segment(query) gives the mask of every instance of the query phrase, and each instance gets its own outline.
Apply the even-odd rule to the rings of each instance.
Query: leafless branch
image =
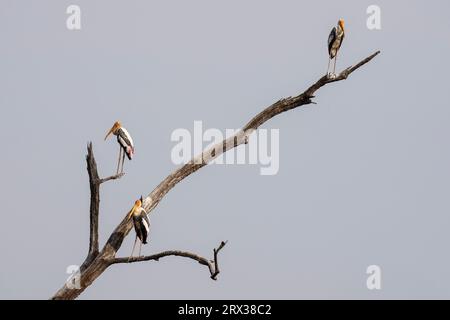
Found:
[[[221,249],[225,246],[227,242],[226,241],[224,242],[222,241],[218,248],[215,248],[214,251],[214,272],[211,272],[211,278],[215,281],[217,276],[220,272],[218,262],[218,254]],[[210,272],[211,270],[212,269],[210,265]]]
[[[88,143],[88,153],[86,157],[88,174],[89,174],[90,194],[91,194],[90,207],[90,240],[88,256],[83,264],[83,267],[89,262],[97,255],[99,250],[98,233],[99,208],[100,196],[100,190],[99,177],[98,173],[97,166],[93,152],[92,143]]]
[[[350,74],[369,62],[381,52],[377,51],[355,65],[347,68],[335,77],[323,76],[306,90],[297,96],[280,100],[265,109],[249,121],[243,128],[234,135],[207,149],[195,157],[188,163],[176,170],[163,180],[144,200],[144,207],[147,213],[151,213],[167,193],[177,184],[185,178],[200,169],[225,152],[242,144],[246,144],[251,133],[267,121],[275,116],[303,105],[314,104],[312,100],[316,91],[327,84],[347,79]],[[81,287],[77,289],[71,289],[66,284],[51,298],[56,299],[75,299],[113,263],[123,263],[122,257],[117,261],[115,257],[125,238],[132,228],[132,223],[125,217],[109,237],[101,252],[86,260],[81,269]],[[96,169],[95,161],[89,161],[89,153],[93,160],[92,145],[88,149],[88,171],[92,170],[96,172],[90,173],[91,197],[91,236],[90,251],[98,252],[98,194],[100,181]],[[215,279],[219,271],[217,256],[224,244],[214,250],[214,260],[207,263],[211,274],[211,278]],[[166,251],[172,255],[182,255],[180,251]],[[187,256],[198,261],[205,261],[195,259],[196,255]],[[154,256],[146,257],[150,260],[156,260],[150,258]]]
[[[213,248],[214,259],[210,261],[206,258],[190,252],[175,250],[166,251],[151,255],[147,256],[136,257],[128,258],[130,257],[115,258],[109,263],[111,264],[131,263],[149,261],[153,260],[158,262],[160,258],[171,256],[177,256],[189,258],[194,260],[208,267],[212,279],[216,281],[217,276],[220,272],[218,264],[218,254],[221,249],[226,245],[227,241],[222,241],[218,248]]]
[[[107,181],[121,178],[124,175],[122,174],[115,175],[107,178],[101,179],[99,177],[97,166],[93,151],[92,143],[90,142],[87,147],[88,152],[86,158],[88,175],[89,175],[90,192],[91,196],[90,205],[90,236],[89,249],[87,257],[81,267],[81,270],[84,270],[87,265],[98,255],[99,249],[98,231],[99,223],[99,213],[100,191],[100,185]]]
[[[111,180],[114,180],[122,178],[125,174],[126,173],[118,173],[120,174],[113,175],[106,178],[100,179],[99,183],[101,184],[107,182]]]

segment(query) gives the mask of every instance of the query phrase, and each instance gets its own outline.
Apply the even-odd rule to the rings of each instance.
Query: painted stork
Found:
[[[125,157],[125,154],[129,160],[132,160],[135,151],[133,141],[128,131],[123,127],[119,121],[116,121],[105,137],[105,141],[111,133],[112,134],[117,136],[117,140],[120,146],[118,163],[117,168],[117,174],[119,174],[120,163],[122,163],[121,170],[120,172],[123,173],[123,169]]]
[[[335,75],[335,71],[337,59],[337,55],[340,48],[345,35],[344,30],[344,20],[340,19],[338,22],[337,26],[332,29],[329,35],[328,40],[328,45],[329,59],[328,63],[327,74],[330,75],[329,71],[330,65],[331,60],[335,57],[333,71],[332,75],[334,76]]]
[[[141,248],[142,244],[147,244],[147,239],[149,232],[150,227],[150,223],[145,210],[143,207],[143,199],[141,195],[141,198],[135,202],[134,206],[130,211],[128,215],[128,219],[132,218],[134,227],[136,234],[135,240],[131,254],[129,259],[131,259],[133,255],[135,248],[138,237],[140,241],[139,252],[139,256],[141,256]]]

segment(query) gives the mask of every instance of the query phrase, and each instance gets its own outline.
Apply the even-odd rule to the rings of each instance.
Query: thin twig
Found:
[[[222,241],[218,248],[213,250],[214,254],[214,273],[211,273],[211,278],[214,280],[216,280],[217,275],[220,273],[218,261],[218,254],[222,248],[226,245],[227,241]]]
[[[120,174],[113,175],[106,178],[100,179],[99,182],[101,184],[107,182],[111,180],[114,180],[122,178],[125,174],[126,173],[118,173]]]

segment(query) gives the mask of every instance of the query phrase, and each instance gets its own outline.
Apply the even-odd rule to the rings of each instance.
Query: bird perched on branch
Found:
[[[142,244],[147,244],[147,240],[150,228],[150,222],[147,216],[147,213],[143,207],[143,199],[141,195],[141,198],[137,200],[132,208],[129,213],[127,219],[132,218],[134,227],[136,234],[135,240],[131,254],[129,259],[131,259],[133,255],[135,248],[138,237],[140,241],[139,252],[139,256],[141,256],[141,248]]]
[[[327,75],[330,75],[329,71],[330,67],[330,63],[333,58],[334,58],[334,64],[332,76],[335,76],[335,72],[338,52],[340,48],[343,41],[345,35],[344,28],[344,20],[340,19],[338,22],[337,26],[332,29],[329,35],[328,40],[328,46],[329,58],[327,71]]]
[[[123,167],[125,158],[125,154],[129,160],[132,160],[134,153],[134,147],[133,140],[130,135],[128,131],[123,127],[119,121],[116,121],[105,137],[105,141],[111,133],[112,134],[117,136],[117,140],[120,146],[118,163],[117,170],[116,174],[119,174],[119,169],[121,161],[122,163],[121,170],[120,172],[123,173]]]

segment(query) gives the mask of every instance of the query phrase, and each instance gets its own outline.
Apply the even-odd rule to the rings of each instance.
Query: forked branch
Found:
[[[97,166],[93,151],[92,143],[89,143],[87,147],[88,152],[86,158],[88,175],[89,175],[90,192],[91,196],[90,203],[90,234],[89,249],[88,254],[86,258],[81,267],[81,271],[98,255],[99,249],[99,238],[98,234],[99,222],[99,214],[100,192],[100,185],[105,182],[121,178],[125,174],[120,174],[101,179],[99,177]]]
[[[176,170],[164,179],[144,200],[144,209],[150,214],[166,194],[177,184],[184,179],[227,151],[243,144],[247,144],[249,136],[264,123],[275,116],[303,105],[312,104],[315,92],[325,85],[347,79],[350,74],[369,62],[381,52],[377,51],[353,66],[348,67],[335,77],[323,76],[302,93],[296,96],[280,100],[265,109],[253,118],[240,130],[236,134],[205,150],[186,164]],[[99,179],[91,145],[88,148],[88,167],[91,189],[91,231],[89,255],[81,269],[80,288],[72,289],[66,284],[54,295],[52,299],[73,299],[77,297],[99,276],[112,264],[125,263],[124,258],[115,258],[125,238],[132,228],[132,222],[125,217],[110,236],[102,250],[98,253],[98,220],[99,186],[103,182],[119,178],[119,176],[114,176],[104,179]],[[155,260],[169,255],[188,257],[208,266],[212,279],[216,279],[219,272],[217,256],[225,244],[224,241],[214,252],[214,260],[210,261],[195,254],[179,251],[167,251],[154,255],[138,258],[133,258],[131,262]]]

